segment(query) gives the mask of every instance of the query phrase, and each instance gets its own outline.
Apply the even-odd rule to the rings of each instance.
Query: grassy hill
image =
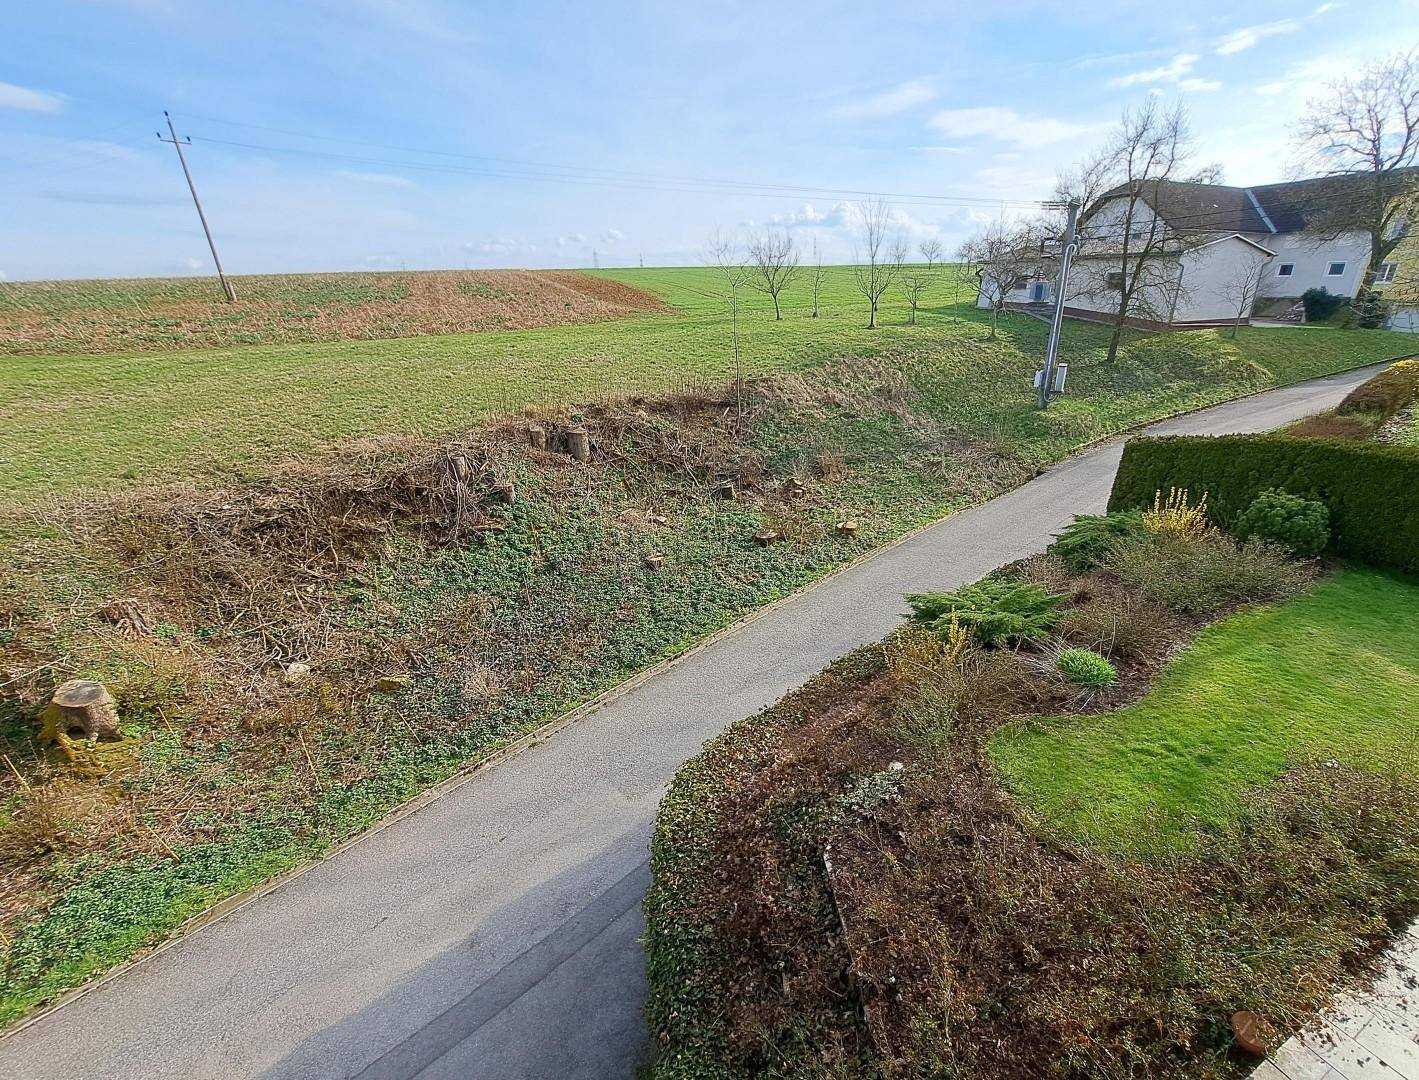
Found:
[[[244,476],[279,458],[359,436],[415,432],[446,434],[538,402],[584,401],[609,392],[657,392],[698,380],[723,381],[733,370],[728,318],[711,271],[699,268],[606,271],[586,279],[622,283],[659,297],[672,311],[577,325],[374,340],[311,342],[86,355],[0,356],[0,501],[23,500],[47,493],[157,479]],[[750,376],[803,368],[845,355],[930,359],[944,374],[962,420],[1018,444],[1040,434],[1031,410],[1030,378],[1043,347],[1045,325],[1024,317],[1007,318],[998,342],[989,342],[985,317],[969,304],[969,292],[947,268],[915,327],[908,325],[900,297],[888,296],[879,330],[865,330],[865,306],[846,267],[828,268],[821,298],[821,318],[812,319],[809,286],[802,278],[785,295],[785,319],[775,323],[767,297],[746,292],[740,322],[743,364]],[[1409,352],[1413,338],[1379,331],[1244,330],[1235,342],[1209,331],[1144,339],[1135,349],[1153,371],[1163,353],[1176,352],[1187,381],[1200,363],[1211,363],[1234,393],[1238,366],[1247,367],[1251,390]],[[1073,403],[1063,402],[1049,422],[1061,428],[1056,450],[1141,417],[1217,398],[1191,392],[1175,394],[1136,374],[1137,356],[1106,372],[1098,365],[1105,332],[1088,324],[1069,324],[1063,341],[1076,391],[1116,390],[1104,424],[1073,420]]]

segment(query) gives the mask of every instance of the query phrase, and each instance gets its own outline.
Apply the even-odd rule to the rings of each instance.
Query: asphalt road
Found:
[[[1116,441],[1078,456],[986,505],[960,513],[776,606],[708,647],[681,660],[548,740],[501,764],[0,1041],[0,1076],[57,1080],[183,1077],[596,1078],[628,1077],[647,1048],[640,1010],[644,992],[641,899],[648,879],[647,842],[655,807],[677,766],[727,724],[767,706],[840,655],[886,634],[900,622],[904,592],[958,585],[1042,548],[1071,515],[1103,508],[1122,448]],[[1228,433],[1266,430],[1332,405],[1376,368],[1268,393],[1159,425],[1151,433]]]

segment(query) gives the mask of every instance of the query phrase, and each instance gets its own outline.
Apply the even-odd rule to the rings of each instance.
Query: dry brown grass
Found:
[[[227,305],[208,279],[165,279],[18,283],[8,285],[0,299],[0,354],[94,353],[389,338],[583,324],[670,310],[661,300],[624,283],[573,272],[551,271],[423,271],[419,272],[280,275],[234,278],[239,301]]]

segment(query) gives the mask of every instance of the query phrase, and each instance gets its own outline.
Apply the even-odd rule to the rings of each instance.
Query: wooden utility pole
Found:
[[[179,140],[168,112],[164,109],[164,116],[170,131],[170,138],[165,138],[157,132],[160,141],[171,143],[175,148],[214,261],[218,277],[228,302],[236,302],[236,294],[234,288],[224,273],[214,241],[183,152],[184,141],[190,145],[190,139]]]

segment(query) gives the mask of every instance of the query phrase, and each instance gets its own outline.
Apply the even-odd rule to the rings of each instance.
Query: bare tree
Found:
[[[703,262],[717,271],[726,307],[731,316],[731,339],[733,360],[736,408],[736,431],[742,428],[745,400],[745,384],[741,350],[737,326],[741,291],[749,281],[749,270],[741,254],[736,240],[716,230],[706,245]]]
[[[780,295],[797,275],[800,268],[796,247],[792,238],[787,232],[776,232],[771,229],[750,239],[748,246],[752,286],[770,296],[774,305],[776,321],[782,319],[780,301]]]
[[[937,261],[941,258],[943,251],[943,246],[940,240],[935,238],[930,238],[919,245],[919,251],[925,260],[927,270],[931,271]]]
[[[875,198],[858,204],[856,208],[861,220],[860,244],[855,246],[853,271],[854,281],[869,303],[869,330],[877,327],[877,314],[880,301],[895,279],[899,267],[893,262],[888,246],[888,233],[891,222],[890,207],[884,199]]]
[[[1028,223],[996,221],[963,243],[958,254],[959,259],[973,268],[979,284],[979,295],[988,302],[992,313],[990,338],[996,338],[1000,311],[1005,310],[1010,293],[1023,285],[1038,268],[1040,262],[1037,232]]]
[[[910,265],[907,261],[908,253],[905,241],[899,238],[892,248],[891,259],[896,268],[897,286],[909,306],[909,325],[916,325],[918,312],[923,294],[934,278],[930,270]]]
[[[1239,326],[1248,321],[1255,302],[1259,287],[1269,262],[1265,257],[1258,257],[1239,268],[1231,279],[1223,284],[1219,290],[1221,298],[1233,306],[1236,314],[1228,335],[1235,340]]]
[[[1372,293],[1379,268],[1409,235],[1419,215],[1419,177],[1413,169],[1419,162],[1419,50],[1398,53],[1372,64],[1355,77],[1330,83],[1325,97],[1311,100],[1294,133],[1301,158],[1308,166],[1333,176],[1364,176],[1360,184],[1349,179],[1343,191],[1329,192],[1320,184],[1313,204],[1304,208],[1308,224],[1322,244],[1344,233],[1365,233],[1370,243],[1369,261],[1358,293]]]
[[[813,241],[813,250],[814,264],[811,274],[812,300],[812,318],[818,318],[820,313],[820,294],[824,276],[824,272],[819,244],[816,235]]]
[[[1166,186],[1175,181],[1208,182],[1217,174],[1214,166],[1196,174],[1184,171],[1190,140],[1186,115],[1180,106],[1165,111],[1152,101],[1140,108],[1125,111],[1120,124],[1101,149],[1074,173],[1060,178],[1059,194],[1078,199],[1085,208],[1080,220],[1077,272],[1071,283],[1071,296],[1091,295],[1096,303],[1117,294],[1107,360],[1115,360],[1127,325],[1170,322],[1183,293],[1180,269],[1181,255],[1205,242],[1203,230],[1186,228],[1188,217],[1170,225],[1160,209],[1166,198]]]

